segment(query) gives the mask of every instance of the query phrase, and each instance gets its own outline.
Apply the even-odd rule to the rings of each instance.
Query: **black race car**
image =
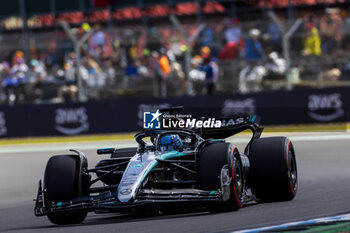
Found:
[[[35,204],[35,216],[47,215],[51,222],[57,224],[68,224],[81,223],[86,217],[89,210],[96,213],[117,212],[125,213],[132,212],[166,209],[170,206],[176,206],[194,208],[205,208],[212,212],[239,210],[244,204],[254,201],[263,202],[292,200],[296,194],[298,184],[297,179],[297,167],[294,149],[291,141],[285,137],[276,137],[260,138],[263,129],[255,121],[255,117],[242,120],[232,119],[236,124],[216,129],[165,129],[145,130],[135,135],[138,147],[117,149],[112,148],[98,149],[97,154],[111,154],[110,158],[99,161],[94,168],[88,168],[88,162],[84,154],[80,151],[72,150],[73,154],[61,155],[56,155],[50,158],[46,166],[43,183],[39,180],[39,186]],[[242,154],[233,143],[227,143],[224,139],[248,129],[252,131],[252,137]],[[102,181],[103,185],[95,186]]]

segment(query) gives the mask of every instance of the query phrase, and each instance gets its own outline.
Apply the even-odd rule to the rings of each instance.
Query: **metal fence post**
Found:
[[[281,32],[282,36],[282,40],[283,56],[286,62],[286,72],[285,77],[287,84],[287,88],[288,90],[292,89],[291,79],[290,78],[291,62],[290,53],[289,40],[290,38],[295,32],[303,22],[303,20],[301,19],[297,19],[289,29],[289,30],[286,28],[278,18],[274,12],[270,10],[269,12],[268,10],[268,14],[270,18],[278,27]]]
[[[186,43],[185,58],[185,74],[187,85],[187,95],[193,95],[193,86],[192,82],[189,77],[189,73],[191,68],[191,57],[190,44],[198,37],[201,32],[206,26],[204,23],[201,23],[194,34],[191,36],[188,35],[182,26],[180,22],[174,14],[170,14],[170,20],[175,27],[182,35],[185,39]]]
[[[26,1],[24,0],[19,0],[19,10],[21,18],[23,23],[22,32],[22,43],[24,47],[24,52],[27,56],[28,55],[29,45],[28,47],[29,42],[28,31],[27,19],[26,6]]]
[[[287,84],[287,88],[288,90],[292,89],[291,79],[290,76],[291,67],[290,48],[290,44],[289,42],[290,38],[298,28],[303,22],[303,20],[301,19],[299,19],[294,22],[294,23],[284,36],[283,39],[283,47],[284,55],[286,62],[286,72]]]
[[[85,90],[83,86],[82,77],[80,70],[81,68],[81,59],[80,50],[83,45],[89,37],[93,33],[93,29],[89,29],[91,30],[85,34],[84,35],[80,40],[74,35],[72,33],[71,29],[68,24],[67,22],[62,20],[60,23],[62,27],[73,43],[74,48],[76,55],[76,68],[77,78],[78,94],[78,98],[79,102],[82,102],[87,100],[87,98]]]

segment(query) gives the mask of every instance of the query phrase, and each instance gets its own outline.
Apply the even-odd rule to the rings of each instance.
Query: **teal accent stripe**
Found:
[[[214,197],[214,195],[216,192],[216,190],[213,190],[209,192],[209,196],[207,197],[211,198],[209,197]]]
[[[256,118],[256,115],[254,115],[251,120],[251,121],[253,124]]]
[[[173,151],[166,153],[160,156],[160,158],[164,160],[177,157],[181,157],[185,155],[186,155],[186,153],[182,153],[177,151]],[[141,184],[143,182],[145,178],[152,169],[157,165],[158,165],[158,160],[157,162],[156,160],[152,162],[152,165],[150,165],[144,175],[141,180]]]
[[[176,151],[172,151],[167,153],[166,153],[162,155],[161,154],[161,159],[165,160],[168,159],[177,157],[181,157],[187,154]]]

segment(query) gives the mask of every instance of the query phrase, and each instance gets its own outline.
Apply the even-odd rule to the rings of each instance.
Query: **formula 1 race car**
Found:
[[[57,224],[70,224],[81,223],[86,217],[89,210],[96,213],[117,212],[124,213],[143,212],[155,209],[174,209],[167,207],[172,206],[195,208],[204,208],[212,212],[239,210],[244,204],[254,201],[260,202],[283,201],[291,200],[295,197],[298,185],[295,152],[291,141],[285,137],[276,137],[260,138],[263,129],[255,121],[255,117],[248,117],[243,120],[232,119],[236,124],[218,128],[201,128],[189,129],[181,128],[145,130],[135,135],[138,147],[116,149],[112,148],[98,149],[96,154],[111,154],[110,158],[99,161],[94,168],[88,168],[88,163],[84,153],[72,149],[73,154],[61,155],[56,155],[50,158],[46,166],[43,183],[39,180],[39,186],[35,204],[35,216],[47,215],[51,222]],[[242,154],[233,143],[228,143],[224,139],[248,129],[252,131],[252,137]],[[103,185],[96,186],[99,182]]]

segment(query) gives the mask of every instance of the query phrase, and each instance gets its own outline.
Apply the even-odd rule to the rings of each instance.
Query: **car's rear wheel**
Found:
[[[46,166],[44,178],[44,190],[45,188],[44,196],[45,206],[50,207],[54,203],[69,201],[83,194],[83,190],[82,177],[80,169],[80,161],[78,156],[74,155],[58,155],[50,158]],[[82,212],[71,213],[53,214],[49,214],[48,218],[52,223],[61,225],[68,224],[74,224],[81,223],[87,217],[87,212]]]
[[[244,185],[244,176],[241,164],[240,157],[238,150],[235,146],[229,143],[213,143],[215,144],[210,144],[203,148],[200,154],[200,161],[199,165],[201,188],[205,190],[214,190],[221,189],[221,177],[226,176],[230,181],[229,185],[230,191],[230,198],[223,203],[209,205],[209,211],[214,212],[229,211],[238,210],[242,206]]]
[[[275,201],[283,201],[292,200],[296,195],[298,184],[296,159],[294,149],[291,141],[285,137],[271,137],[267,138],[254,139],[251,144],[249,152],[250,166],[249,178],[248,180],[252,188],[252,190],[259,200],[264,202]]]

